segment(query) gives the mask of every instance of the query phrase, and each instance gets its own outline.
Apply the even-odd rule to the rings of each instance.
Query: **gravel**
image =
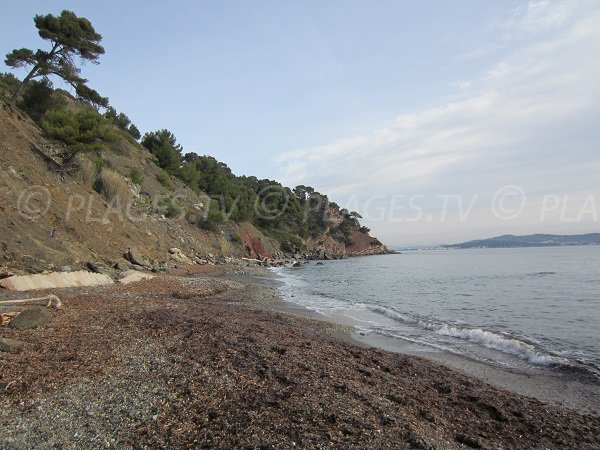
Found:
[[[600,448],[600,418],[506,392],[432,362],[354,345],[341,338],[339,326],[278,312],[273,306],[278,300],[277,290],[265,283],[225,268],[199,273],[191,269],[126,286],[64,290],[59,293],[65,307],[52,313],[52,324],[33,330],[0,329],[3,336],[27,342],[21,353],[0,353],[0,448],[201,448]]]

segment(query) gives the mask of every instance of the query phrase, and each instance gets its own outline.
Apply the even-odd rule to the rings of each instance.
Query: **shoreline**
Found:
[[[258,270],[235,267],[201,268],[197,266],[126,286],[55,290],[65,306],[52,314],[52,323],[36,330],[0,330],[4,336],[27,342],[20,354],[0,353],[0,403],[0,448],[164,447],[209,446],[219,448],[246,447],[288,448],[294,446],[309,448],[466,448],[513,447],[594,448],[600,445],[600,418],[511,393],[423,358],[389,352],[348,342],[343,336],[349,327],[279,311],[282,303],[275,285]]]
[[[360,345],[384,350],[404,355],[410,355],[426,359],[511,392],[531,397],[558,406],[566,406],[582,412],[600,416],[600,382],[566,370],[554,370],[547,367],[533,367],[528,370],[502,368],[468,357],[410,342],[374,334],[364,335],[351,325],[344,325],[341,321],[336,322],[335,318],[309,309],[286,298],[282,295],[280,309],[281,311],[313,319],[335,323],[346,326],[344,340]]]

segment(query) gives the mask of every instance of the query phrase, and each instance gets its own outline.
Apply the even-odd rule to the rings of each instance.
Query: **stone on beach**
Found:
[[[106,275],[88,272],[83,270],[75,272],[52,272],[52,273],[15,276],[0,280],[0,287],[10,290],[19,291],[23,291],[41,289],[58,288],[84,286],[98,286],[112,284],[112,279]]]
[[[51,321],[52,317],[46,308],[38,307],[26,309],[10,321],[9,328],[20,329],[27,329],[36,328],[39,326],[47,324]]]
[[[0,352],[7,352],[14,353],[18,352],[25,343],[22,341],[6,338],[0,337]]]

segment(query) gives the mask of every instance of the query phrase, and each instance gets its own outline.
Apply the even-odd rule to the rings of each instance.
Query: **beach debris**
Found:
[[[0,305],[8,305],[26,303],[46,303],[46,307],[51,307],[57,309],[61,307],[62,303],[59,297],[53,294],[35,298],[22,299],[6,300],[0,301]]]
[[[4,326],[8,325],[13,318],[17,315],[18,315],[18,312],[2,312],[4,313],[0,313],[0,326]]]
[[[47,324],[51,321],[52,317],[46,308],[40,307],[33,307],[25,310],[12,319],[9,324],[9,328],[20,329],[20,330],[25,329],[37,328],[39,326]]]
[[[19,351],[25,343],[25,342],[18,340],[8,338],[0,337],[0,352],[6,352],[15,353]]]
[[[119,279],[119,283],[124,284],[128,284],[140,281],[154,278],[154,275],[150,274],[151,273],[142,272],[134,270],[128,270],[121,274],[122,279]]]
[[[108,285],[113,283],[112,279],[108,276],[104,274],[98,274],[82,270],[74,272],[53,272],[42,274],[37,274],[11,277],[0,280],[0,287],[10,290],[19,291],[24,291],[40,289],[45,289],[82,286],[95,286]]]

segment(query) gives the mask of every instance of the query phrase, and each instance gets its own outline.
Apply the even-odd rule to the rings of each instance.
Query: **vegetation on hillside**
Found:
[[[227,165],[210,156],[184,152],[173,133],[165,128],[142,135],[127,115],[110,106],[107,99],[88,87],[74,61],[74,56],[96,63],[105,50],[99,44],[101,37],[87,19],[78,17],[70,11],[63,11],[60,16],[36,16],[34,20],[40,36],[52,43],[49,51],[21,49],[14,50],[7,55],[6,64],[11,67],[33,67],[22,81],[10,74],[0,74],[0,95],[8,98],[37,122],[48,137],[63,144],[59,155],[65,165],[70,165],[78,154],[89,153],[95,154],[95,169],[80,161],[77,166],[83,173],[81,177],[109,199],[126,188],[125,177],[133,184],[141,185],[144,176],[136,169],[122,174],[120,178],[112,171],[103,170],[103,155],[115,148],[114,144],[124,139],[140,141],[141,146],[154,156],[156,164],[163,170],[156,178],[167,190],[173,188],[172,177],[179,179],[195,192],[210,199],[204,214],[193,219],[200,228],[216,231],[224,223],[249,222],[280,242],[283,250],[292,252],[303,248],[307,239],[322,237],[325,233],[338,242],[351,245],[353,233],[358,230],[368,234],[368,228],[359,226],[360,214],[342,209],[312,187],[300,185],[292,189],[272,180],[235,175]],[[69,83],[74,89],[77,101],[67,92],[54,89],[48,75],[56,75]],[[170,202],[166,208],[166,217],[182,217],[180,208]],[[119,188],[109,192],[109,185],[116,185],[112,180],[119,178]]]

